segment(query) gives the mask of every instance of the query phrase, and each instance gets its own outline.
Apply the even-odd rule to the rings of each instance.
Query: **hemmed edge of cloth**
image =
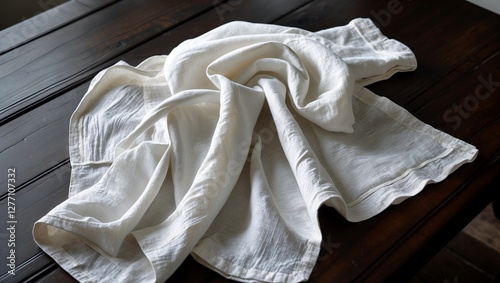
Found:
[[[287,273],[268,271],[241,266],[227,260],[216,255],[211,248],[206,246],[207,243],[212,241],[208,238],[206,238],[203,245],[196,246],[191,254],[197,262],[218,273],[226,278],[239,281],[240,282],[301,282],[305,281],[309,278],[316,263],[320,250],[320,246],[321,242],[317,243],[307,242],[307,249],[303,254],[302,261],[295,263],[294,273]],[[238,273],[238,277],[234,275]]]
[[[346,203],[337,196],[332,197],[325,202],[326,205],[336,208],[349,222],[358,222],[366,220],[377,215],[386,209],[391,205],[400,203],[406,199],[416,195],[423,190],[427,184],[436,183],[442,181],[457,169],[463,165],[471,162],[477,157],[478,149],[471,145],[434,128],[424,123],[403,108],[386,98],[377,95],[358,84],[354,93],[354,97],[366,104],[376,107],[382,111],[396,122],[406,127],[422,133],[429,136],[442,146],[446,150],[439,155],[427,160],[415,167],[410,168],[400,175],[392,180],[370,190],[362,196],[354,201]]]
[[[411,49],[403,43],[397,40],[392,39],[383,34],[379,28],[374,23],[370,18],[359,18],[351,21],[348,25],[352,27],[367,44],[371,47],[374,52],[379,53],[387,54],[388,51],[392,52],[397,59],[398,64],[389,69],[385,73],[372,77],[368,77],[356,81],[364,86],[383,80],[387,80],[395,74],[401,72],[407,72],[414,71],[418,65],[416,57]]]
[[[34,237],[35,241],[40,248],[46,253],[64,270],[68,273],[79,282],[97,282],[96,278],[92,276],[88,273],[86,269],[81,266],[76,259],[75,259],[67,253],[65,251],[62,247],[56,246],[49,246],[37,240],[37,237]],[[45,223],[43,218],[34,224],[32,234],[37,236],[40,232],[40,229],[47,229],[50,224]]]
[[[118,278],[123,274],[124,268],[105,255],[107,254],[97,246],[71,231],[65,227],[71,224],[64,218],[48,214],[39,220],[35,222],[32,232],[35,243],[60,266],[64,270],[79,282],[100,282],[109,277],[111,277],[121,282],[135,282],[138,280],[141,282],[155,282],[157,275],[148,259],[146,265],[151,268],[151,273],[145,273],[142,278]],[[69,251],[65,246],[75,247],[85,247],[86,250],[94,252],[100,259],[105,260],[110,263],[107,272],[106,278],[95,276],[88,271],[92,271],[85,262],[75,257],[74,251]],[[54,237],[56,232],[58,237]]]

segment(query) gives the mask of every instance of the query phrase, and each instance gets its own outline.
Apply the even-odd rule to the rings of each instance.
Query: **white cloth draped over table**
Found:
[[[409,48],[397,41],[385,38],[369,19],[354,19],[348,25],[315,32],[273,25],[232,22],[181,44],[168,55],[151,57],[136,67],[121,62],[97,74],[71,119],[69,140],[72,172],[68,198],[36,223],[33,232],[37,244],[75,278],[83,282],[162,282],[170,276],[189,254],[201,263],[229,278],[241,281],[291,282],[307,280],[318,257],[322,239],[316,211],[323,204],[333,207],[350,221],[361,221],[377,214],[389,206],[416,194],[428,183],[440,181],[462,164],[472,161],[478,152],[474,147],[422,123],[396,104],[369,91],[363,86],[389,77],[399,71],[410,71],[416,69],[416,59]]]

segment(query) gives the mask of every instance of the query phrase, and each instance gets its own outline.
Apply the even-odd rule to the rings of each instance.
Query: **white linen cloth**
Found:
[[[372,217],[388,207],[418,193],[428,183],[442,180],[459,166],[474,159],[477,153],[475,148],[423,123],[389,100],[373,94],[363,86],[387,78],[399,71],[410,71],[416,69],[416,59],[411,50],[400,42],[385,38],[369,19],[354,19],[348,25],[315,32],[273,25],[232,22],[179,45],[167,56],[155,56],[134,67],[122,62],[98,73],[71,119],[70,128],[70,154],[72,169],[69,198],[35,223],[33,234],[38,245],[75,278],[83,282],[164,282],[190,253],[201,263],[227,277],[241,281],[292,282],[307,280],[318,257],[322,239],[316,211],[323,204],[333,207],[350,221],[360,221]]]

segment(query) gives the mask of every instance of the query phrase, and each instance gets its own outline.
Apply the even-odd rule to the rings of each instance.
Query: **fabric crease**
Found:
[[[319,256],[322,238],[317,213],[321,205],[330,206],[351,222],[363,221],[380,213],[386,208],[418,193],[429,183],[441,181],[463,164],[473,161],[477,154],[476,148],[422,122],[393,102],[371,92],[364,86],[389,78],[397,72],[413,71],[417,66],[414,53],[402,43],[384,36],[370,19],[354,19],[347,25],[314,32],[275,25],[231,22],[180,44],[169,55],[153,56],[134,67],[120,62],[96,75],[70,121],[69,150],[72,169],[68,198],[35,223],[32,234],[38,245],[80,282],[165,282],[190,254],[202,264],[226,277],[243,282],[300,282],[308,279]]]

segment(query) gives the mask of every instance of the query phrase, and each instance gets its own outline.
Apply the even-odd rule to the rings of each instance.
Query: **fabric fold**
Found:
[[[92,81],[86,94],[71,118],[69,139],[72,170],[68,199],[34,224],[33,235],[38,245],[79,281],[162,282],[169,278],[190,253],[200,263],[227,277],[243,282],[300,282],[309,278],[319,254],[322,236],[316,213],[321,205],[331,206],[348,220],[354,222],[365,220],[419,192],[429,183],[441,181],[460,166],[474,160],[478,149],[425,124],[389,100],[376,95],[363,86],[388,78],[397,72],[413,71],[417,65],[414,54],[402,43],[384,36],[369,19],[355,19],[348,24],[316,32],[274,25],[232,22],[182,43],[167,56],[155,56],[134,67],[121,62],[99,73]]]

